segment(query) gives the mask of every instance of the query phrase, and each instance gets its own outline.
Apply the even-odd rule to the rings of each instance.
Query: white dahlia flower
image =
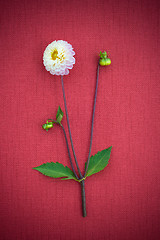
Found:
[[[61,40],[56,41],[56,40],[47,46],[44,52],[43,58],[43,62],[46,69],[48,71],[53,75],[68,75],[69,73],[69,69],[71,69],[73,68],[73,64],[75,64],[75,58],[73,57],[75,54],[75,52],[73,50],[72,45],[65,41]]]

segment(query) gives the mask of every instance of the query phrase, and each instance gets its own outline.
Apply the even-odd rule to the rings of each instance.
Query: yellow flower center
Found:
[[[51,56],[53,60],[56,60],[58,53],[58,51],[56,50],[54,50]]]

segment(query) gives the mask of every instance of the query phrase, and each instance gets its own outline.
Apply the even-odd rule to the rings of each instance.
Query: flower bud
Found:
[[[46,123],[42,125],[42,128],[47,131],[49,131],[47,130],[53,127],[53,122],[50,122],[46,121]]]
[[[111,64],[111,62],[110,58],[108,58],[106,51],[105,52],[101,53],[103,52],[100,52],[100,56],[99,63],[101,66],[106,66]]]

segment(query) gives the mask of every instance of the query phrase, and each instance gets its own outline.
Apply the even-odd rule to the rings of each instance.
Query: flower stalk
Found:
[[[67,122],[69,133],[72,149],[75,161],[80,177],[79,181],[81,184],[82,203],[83,218],[84,217],[86,217],[86,207],[85,190],[85,184],[84,179],[86,178],[86,174],[88,169],[91,152],[93,136],[94,119],[95,113],[96,104],[97,96],[98,87],[99,73],[99,63],[98,61],[97,72],[96,85],[94,99],[94,103],[92,116],[91,131],[90,144],[88,158],[86,165],[84,176],[81,173],[78,163],[75,153],[73,144],[73,140],[72,139],[70,127],[68,114],[67,107],[66,99],[65,94],[63,79],[63,76],[61,76],[61,81],[63,94],[65,109],[67,120]]]
[[[79,179],[79,178],[74,168],[71,156],[69,148],[68,141],[65,130],[62,124],[61,125],[61,126],[63,130],[66,142],[67,148],[68,153],[71,166],[75,176],[77,179],[78,181]]]
[[[95,112],[96,103],[97,95],[98,86],[99,74],[99,64],[98,62],[97,71],[96,86],[95,90],[94,103],[92,116],[91,131],[90,144],[88,158],[85,171],[84,176],[85,178],[88,169],[90,157],[92,145],[93,133],[94,120]]]
[[[80,180],[83,179],[82,181],[78,181],[81,183],[81,187],[82,201],[82,207],[83,217],[86,217],[87,213],[86,215],[86,205],[85,192],[85,188],[84,179],[85,179],[82,174],[79,167],[77,159],[75,153],[73,143],[70,127],[68,113],[67,109],[67,105],[66,100],[64,87],[63,80],[63,76],[61,76],[61,81],[63,94],[65,109],[67,119],[67,123],[69,132],[70,140],[71,144],[74,157],[77,168],[80,176]]]
[[[86,204],[85,191],[85,182],[83,179],[81,182],[81,188],[82,202],[82,207],[83,217],[86,217],[87,216],[86,209]]]

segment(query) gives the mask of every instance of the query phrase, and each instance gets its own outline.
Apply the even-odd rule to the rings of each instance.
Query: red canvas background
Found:
[[[0,162],[1,196],[1,231],[0,240],[46,240],[50,239],[57,240],[78,240],[83,239],[104,240],[158,240],[160,236],[159,224],[160,215],[159,208],[160,200],[159,182],[160,184],[159,133],[159,69],[159,1],[153,0],[128,1],[82,0],[61,0],[33,1],[21,0],[11,1],[1,1],[1,38],[0,53],[1,66],[1,158]],[[73,181],[65,181],[50,179],[31,169],[47,161],[58,161],[66,165],[70,166],[63,134],[60,128],[56,127],[47,133],[42,130],[41,126],[47,118],[54,118],[59,105],[64,110],[60,77],[50,75],[44,68],[42,61],[43,52],[46,46],[55,39],[65,40],[72,44],[76,53],[76,63],[68,76],[64,77],[64,81],[72,134],[76,154],[82,170],[88,154],[91,118],[96,75],[97,55],[101,49],[108,51],[113,64],[106,68],[101,68],[100,73],[94,131],[92,154],[113,145],[110,162],[105,170],[87,179],[86,184],[87,218],[83,218],[81,212],[81,194],[79,184]],[[67,129],[66,116],[62,122]]]

